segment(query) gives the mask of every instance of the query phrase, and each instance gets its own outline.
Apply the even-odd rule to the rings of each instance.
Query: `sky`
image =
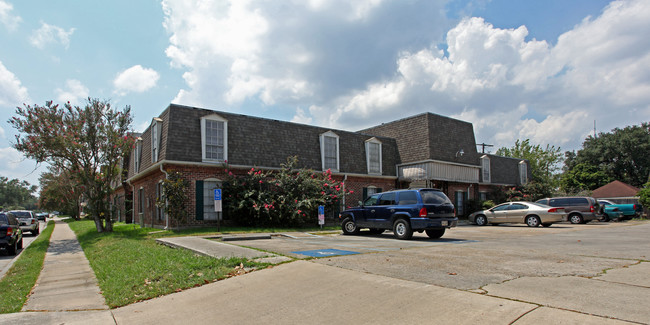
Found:
[[[12,148],[17,131],[7,122],[23,104],[44,105],[47,100],[83,106],[87,97],[109,100],[119,110],[130,105],[134,117],[133,130],[141,132],[171,103],[353,131],[429,111],[473,123],[477,143],[493,144],[493,149],[513,146],[517,139],[530,139],[533,144],[550,145],[566,150],[578,150],[587,136],[650,121],[650,2],[646,0],[613,1],[589,0],[556,0],[534,1],[508,0],[259,0],[138,0],[88,1],[0,0],[0,176],[25,180],[38,186],[38,176],[45,169]]]

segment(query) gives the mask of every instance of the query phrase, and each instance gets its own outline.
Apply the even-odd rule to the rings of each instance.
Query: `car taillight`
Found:
[[[595,212],[594,206],[592,206],[594,205],[590,206],[590,212],[593,212],[591,213]]]
[[[427,217],[427,212],[426,208],[421,208],[421,210],[419,212],[419,216],[422,217]]]
[[[553,213],[558,212],[558,208],[552,208],[548,210],[549,213]]]
[[[31,222],[31,224],[35,224],[36,220],[34,219],[32,219]]]
[[[637,208],[636,204],[633,204],[633,210],[637,210]]]
[[[9,237],[11,237],[13,234],[13,228],[9,227],[10,228],[7,228],[6,236]]]

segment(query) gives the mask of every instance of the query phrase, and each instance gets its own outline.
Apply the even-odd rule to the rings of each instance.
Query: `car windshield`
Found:
[[[447,204],[447,203],[451,204],[451,201],[449,199],[443,192],[431,190],[423,190],[421,191],[420,191],[423,203],[426,204]]]
[[[18,218],[30,218],[31,216],[32,215],[28,212],[24,211],[13,211],[12,213]]]

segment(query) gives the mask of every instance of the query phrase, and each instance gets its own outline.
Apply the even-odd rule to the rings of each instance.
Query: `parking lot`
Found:
[[[558,224],[548,228],[531,228],[524,225],[478,226],[462,226],[449,230],[440,240],[431,240],[424,234],[416,234],[411,241],[395,240],[390,232],[378,235],[345,236],[337,233],[316,236],[308,234],[262,240],[241,241],[236,244],[303,259],[317,258],[313,262],[355,271],[528,302],[541,305],[650,324],[650,315],[645,306],[650,299],[650,279],[646,276],[650,270],[648,259],[650,252],[650,221],[630,221],[620,223]]]

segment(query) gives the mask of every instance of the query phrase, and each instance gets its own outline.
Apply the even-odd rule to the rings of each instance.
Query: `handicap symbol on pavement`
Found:
[[[359,252],[350,251],[334,249],[321,249],[319,250],[297,251],[292,252],[292,253],[304,255],[311,257],[318,257],[335,256],[346,255],[359,254]]]

